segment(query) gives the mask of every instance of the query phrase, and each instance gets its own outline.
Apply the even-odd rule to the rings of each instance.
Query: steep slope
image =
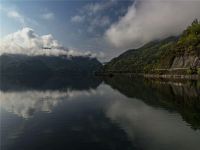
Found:
[[[200,67],[200,62],[199,58],[200,54],[200,23],[196,20],[181,34],[181,35],[179,39],[175,44],[170,47],[165,51],[162,53],[159,61],[160,67],[165,68],[183,68],[196,67]]]
[[[147,73],[161,72],[165,73],[170,71],[168,70],[183,70],[185,69],[184,73],[188,71],[188,70],[193,73],[197,73],[197,71],[200,66],[200,23],[196,20],[178,37],[170,37],[166,39],[158,41],[151,42],[138,49],[129,50],[117,57],[113,59],[108,63],[104,67],[102,71],[105,72],[125,72],[142,73],[146,72]],[[189,70],[192,68],[192,71]]]
[[[135,49],[129,50],[117,57],[113,59],[108,63],[104,66],[104,71],[113,72],[145,72],[150,70],[154,65],[158,63],[160,57],[162,52],[164,51],[171,45],[176,42],[177,38],[178,37],[171,37],[161,41],[156,41],[149,43],[138,49]]]

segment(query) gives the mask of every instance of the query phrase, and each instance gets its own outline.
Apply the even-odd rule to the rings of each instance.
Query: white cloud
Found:
[[[54,19],[55,16],[54,13],[50,12],[46,13],[45,13],[41,15],[41,19],[42,18],[46,20],[50,20]]]
[[[110,18],[107,16],[101,16],[103,17],[99,16],[95,18],[92,19],[94,20],[91,20],[91,26],[96,27],[102,27],[106,26],[110,24]]]
[[[136,0],[133,5],[129,7],[128,11],[125,16],[120,19],[117,23],[115,23],[106,31],[105,36],[111,44],[118,48],[135,48],[140,46],[148,42],[153,40],[165,38],[172,35],[177,35],[181,33],[195,18],[200,18],[200,0],[191,1],[181,0],[161,0],[157,1],[153,0]]]
[[[107,0],[109,1],[98,3],[91,3],[84,6],[84,10],[88,12],[89,15],[91,15],[95,14],[99,12],[107,9],[114,5],[116,2],[116,0]]]
[[[111,22],[109,17],[107,16],[97,16],[93,18],[91,20],[91,17],[88,21],[89,23],[87,31],[90,33],[91,33],[95,32],[96,28],[109,26]]]
[[[76,50],[72,49],[68,49],[64,47],[50,34],[41,36],[35,33],[33,29],[27,27],[20,30],[18,31],[10,34],[6,36],[2,39],[0,39],[0,55],[7,53],[12,54],[23,54],[33,56],[42,55],[51,56],[49,55],[57,56],[61,55],[74,56],[84,56],[97,57],[101,57],[104,55],[100,52],[101,53],[93,53],[90,51],[85,50],[83,51]]]
[[[92,13],[95,13],[101,10],[105,9],[106,4],[105,6],[105,4],[94,3],[96,4],[89,4],[85,6],[86,9]]]
[[[116,4],[116,0],[110,0],[103,2],[89,3],[82,7],[82,8],[78,14],[72,17],[71,18],[71,22],[73,22],[78,23],[83,22],[87,24],[87,31],[90,33],[97,31],[96,29],[100,27],[102,28],[110,25],[111,22],[109,17],[102,14],[102,12],[106,11],[110,8],[115,4]]]
[[[5,7],[4,5],[0,5],[0,9],[1,13],[3,13],[8,17],[15,20],[20,23],[21,26],[24,27],[28,25],[26,24],[31,24],[38,25],[38,22],[33,19],[26,16],[22,13],[16,8],[12,7]]]
[[[25,19],[23,15],[22,15],[18,12],[14,10],[10,11],[8,11],[7,14],[8,17],[16,19],[18,21],[23,25],[25,25]]]
[[[33,29],[29,28],[26,27],[21,30],[18,31],[10,34],[0,40],[0,54],[6,53],[17,54],[37,55],[44,55],[42,54],[49,55],[55,55],[64,54],[68,53],[64,50],[60,48],[63,46],[59,44],[57,40],[54,39],[52,35],[46,35],[40,36],[35,33]],[[45,49],[47,48],[52,48],[50,49]]]
[[[75,15],[77,16],[73,16],[71,19],[71,22],[79,23],[84,21],[85,17],[83,16]]]

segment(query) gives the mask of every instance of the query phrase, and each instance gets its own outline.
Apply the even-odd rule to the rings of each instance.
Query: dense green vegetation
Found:
[[[183,33],[175,46],[177,56],[178,55],[184,55],[182,54],[186,53],[194,55],[199,55],[200,53],[200,22],[199,24],[198,20],[194,20],[191,26],[188,27]]]
[[[103,72],[131,72],[138,73],[151,72],[156,70],[169,69],[172,65],[175,58],[187,55],[191,56],[195,56],[199,57],[200,55],[200,24],[198,20],[194,20],[192,24],[178,37],[170,37],[166,39],[162,40],[156,41],[151,42],[137,49],[133,49],[129,50],[117,57],[113,59],[103,67]],[[199,68],[195,68],[195,73],[197,73]],[[189,71],[193,73],[194,72],[193,70],[189,70]]]
[[[171,65],[173,60],[175,57],[179,57],[185,55],[187,55],[200,56],[200,22],[199,24],[198,20],[194,20],[192,24],[184,31],[183,32],[179,38],[178,41],[170,44],[168,46],[161,54],[158,62],[155,66],[155,67],[160,68],[170,68]]]
[[[175,37],[171,37],[161,41],[157,41],[149,43],[142,47],[138,49],[135,49],[129,50],[118,57],[112,60],[107,64],[104,66],[105,71],[133,72],[140,72],[147,71],[154,67],[155,64],[157,64],[161,55],[169,46],[170,45],[175,42],[177,38]]]

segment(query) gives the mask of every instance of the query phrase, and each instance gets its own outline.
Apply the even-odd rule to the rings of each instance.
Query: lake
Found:
[[[141,78],[117,77],[102,79],[91,77],[61,77],[43,78],[39,79],[35,78],[26,78],[21,76],[14,78],[5,77],[1,79],[0,119],[1,123],[0,131],[1,135],[1,150],[59,150],[63,149],[72,150],[200,150],[200,86],[199,82],[193,81],[185,81],[181,82],[175,81],[156,81],[146,80]]]

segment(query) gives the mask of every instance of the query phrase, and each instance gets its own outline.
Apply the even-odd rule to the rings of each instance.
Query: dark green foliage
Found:
[[[130,50],[124,53],[118,57],[113,59],[109,63],[105,65],[104,69],[106,69],[103,71],[115,71],[134,72],[147,72],[154,68],[159,61],[159,59],[162,53],[163,53],[175,42],[177,38],[175,37],[171,37],[166,39],[165,40],[152,42],[147,44],[140,48],[135,50]]]
[[[195,74],[199,73],[196,71],[198,71],[197,68],[191,67],[187,70],[187,74],[192,74],[190,75]]]
[[[129,50],[117,57],[113,59],[108,63],[104,66],[104,72],[133,72],[137,73],[152,72],[153,70],[160,69],[169,69],[171,66],[175,57],[186,55],[200,56],[200,24],[198,20],[194,20],[192,24],[184,31],[180,37],[170,37],[166,39],[158,41],[151,42],[138,49],[135,49]]]
[[[199,20],[194,20],[193,22],[183,33],[175,46],[175,47],[177,51],[176,53],[179,55],[184,55],[182,54],[186,53],[194,55],[199,55],[200,53],[199,54],[200,48],[199,50],[200,46],[200,25],[198,21]]]
[[[182,34],[179,38],[178,41],[168,46],[166,50],[161,53],[160,58],[157,65],[158,68],[170,68],[175,57],[179,57],[185,55],[187,55],[200,56],[200,25],[198,21],[196,20],[194,20],[194,21]]]

